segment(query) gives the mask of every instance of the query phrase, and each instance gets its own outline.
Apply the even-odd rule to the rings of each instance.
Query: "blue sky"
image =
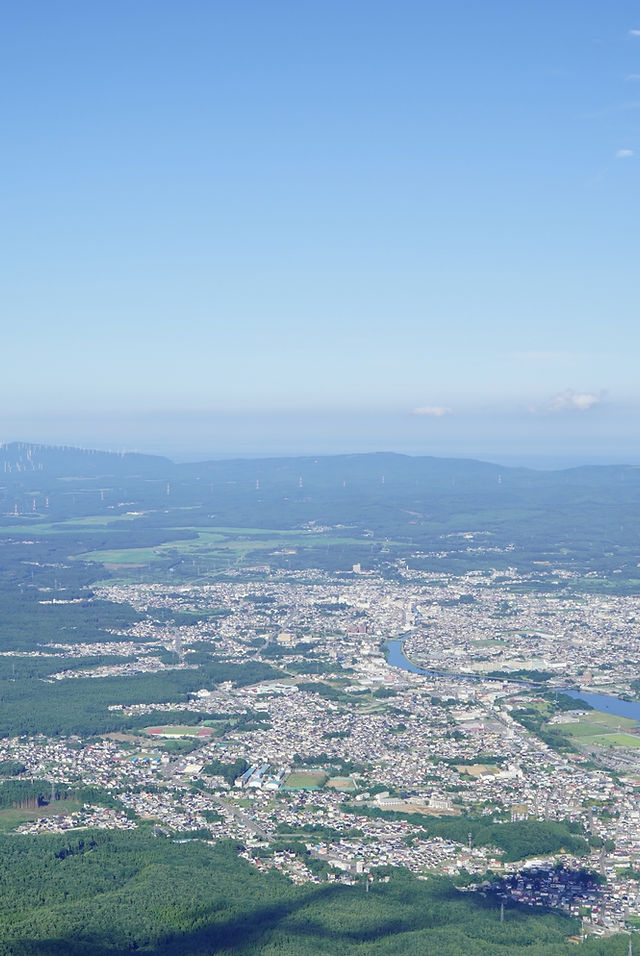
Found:
[[[637,3],[570,0],[531,3],[407,0],[180,0],[23,1],[0,12],[2,227],[3,372],[0,382],[0,437],[157,451],[178,457],[378,450],[544,462],[639,460],[638,309],[640,125],[640,8]]]

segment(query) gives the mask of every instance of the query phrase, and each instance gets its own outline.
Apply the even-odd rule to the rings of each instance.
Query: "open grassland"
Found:
[[[181,528],[170,530],[186,533],[194,532],[198,537],[174,540],[154,547],[101,550],[85,552],[78,556],[83,560],[118,566],[153,564],[173,559],[178,560],[215,560],[226,564],[241,565],[253,554],[297,552],[300,547],[315,549],[326,549],[364,545],[361,538],[331,535],[320,535],[305,531],[269,531],[258,532],[245,529],[221,529]]]

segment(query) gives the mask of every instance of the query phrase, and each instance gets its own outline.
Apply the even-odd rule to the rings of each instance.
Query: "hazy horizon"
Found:
[[[317,444],[297,445],[260,443],[234,448],[226,448],[220,445],[183,447],[168,444],[108,442],[90,439],[69,441],[63,437],[53,440],[46,440],[20,435],[0,440],[0,446],[14,442],[57,447],[71,447],[115,453],[138,453],[165,457],[177,463],[193,463],[210,460],[256,460],[272,458],[325,457],[336,455],[379,454],[396,454],[414,457],[428,457],[477,460],[512,467],[521,467],[539,470],[558,470],[590,465],[623,465],[640,466],[640,453],[624,456],[600,451],[593,453],[588,450],[569,452],[565,449],[534,451],[530,448],[509,447],[504,449],[437,444],[416,446],[397,444],[381,446],[345,442],[321,446]]]

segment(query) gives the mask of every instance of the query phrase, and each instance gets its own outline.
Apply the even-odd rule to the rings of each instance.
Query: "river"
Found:
[[[584,701],[597,710],[618,716],[625,717],[640,721],[640,701],[628,701],[617,697],[562,688],[561,692],[579,701]],[[433,677],[444,677],[452,679],[471,681],[485,681],[488,679],[480,675],[466,675],[435,671],[422,668],[412,663],[405,655],[403,649],[404,639],[387,641],[387,660],[390,665],[410,672]],[[522,681],[508,681],[529,687],[538,686]]]
[[[473,681],[490,681],[515,683],[527,687],[535,687],[534,683],[517,679],[512,679],[493,677],[487,677],[483,675],[464,674],[424,669],[412,663],[405,655],[403,649],[404,639],[386,641],[387,653],[387,660],[390,665],[415,673],[435,677],[441,677],[458,680]]]

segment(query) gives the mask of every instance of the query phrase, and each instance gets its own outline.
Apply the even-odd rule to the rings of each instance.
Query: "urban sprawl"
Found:
[[[498,902],[553,906],[582,918],[584,932],[619,932],[640,917],[640,723],[588,708],[579,698],[567,704],[567,691],[595,692],[619,698],[631,696],[640,665],[640,605],[637,598],[594,595],[572,589],[571,573],[542,569],[553,589],[527,587],[529,579],[513,570],[452,575],[415,571],[398,561],[392,577],[354,567],[348,574],[244,569],[211,584],[108,584],[96,597],[128,604],[148,617],[103,644],[63,642],[41,646],[34,655],[73,658],[116,655],[125,662],[56,671],[46,680],[81,680],[194,668],[193,657],[206,648],[225,665],[264,661],[278,670],[278,678],[243,687],[228,681],[161,704],[112,705],[136,720],[136,731],[86,738],[16,738],[0,741],[0,760],[20,761],[29,777],[50,781],[52,789],[80,783],[110,792],[114,804],[48,813],[48,806],[18,827],[22,833],[57,832],[87,827],[126,828],[152,824],[159,837],[237,841],[242,855],[260,869],[276,868],[295,882],[339,880],[346,884],[385,878],[385,866],[403,866],[418,875],[445,874],[463,882],[468,892],[491,892],[492,879],[499,876]],[[429,834],[428,822],[469,817],[496,823],[527,821],[568,822],[584,843],[584,852],[559,851],[507,861],[500,847]],[[190,614],[197,623],[173,624],[159,611]],[[164,746],[168,740],[187,742],[182,753]],[[194,724],[193,715],[211,715]]]

